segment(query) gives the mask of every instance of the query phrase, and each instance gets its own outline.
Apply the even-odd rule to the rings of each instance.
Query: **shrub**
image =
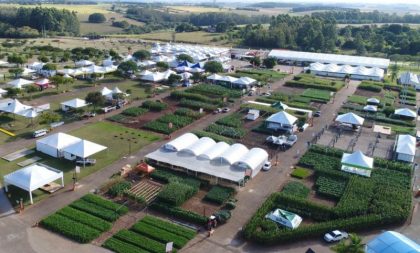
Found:
[[[118,196],[122,196],[125,191],[131,188],[131,184],[129,182],[125,181],[121,182],[120,182],[114,185],[108,190],[108,194],[109,194],[114,197]]]
[[[223,224],[227,222],[231,217],[231,212],[228,210],[220,210],[216,212],[215,211],[214,215],[219,222],[219,223]]]
[[[232,201],[227,201],[224,207],[224,208],[228,210],[232,210],[236,208],[236,203]]]
[[[303,179],[304,179],[310,176],[311,175],[311,171],[307,169],[300,167],[296,167],[291,174],[291,176],[296,178]]]
[[[148,112],[148,110],[144,108],[134,107],[126,109],[121,113],[128,116],[133,116],[133,117],[142,115],[143,114],[147,112]]]
[[[198,189],[189,185],[177,182],[170,182],[169,184],[165,185],[160,193],[158,194],[157,199],[160,201],[167,203],[171,205],[178,206],[180,205],[193,196],[198,190]]]
[[[206,195],[204,199],[208,201],[214,202],[218,204],[222,204],[228,200],[234,193],[235,191],[233,188],[220,186],[213,186],[209,192]]]
[[[53,232],[55,232],[80,243],[87,243],[98,237],[102,233],[95,229],[75,221],[63,216],[56,214],[52,214],[54,215],[49,216],[41,221],[41,225],[45,228]]]
[[[286,194],[294,196],[301,198],[307,198],[310,192],[310,189],[308,188],[303,184],[299,182],[288,182],[283,188],[281,192],[284,194]]]
[[[145,108],[146,108],[152,111],[161,111],[167,108],[168,105],[165,103],[159,101],[155,101],[147,100],[142,103],[142,107]]]
[[[185,238],[171,233],[159,228],[155,227],[144,222],[141,221],[132,226],[131,230],[146,236],[152,239],[163,243],[172,242],[173,242],[175,247],[179,249],[186,245],[188,241],[189,240]]]
[[[67,206],[61,209],[56,213],[60,215],[64,216],[72,220],[93,228],[99,231],[104,232],[110,229],[111,227],[111,223],[105,221],[97,217],[84,212],[78,210]]]

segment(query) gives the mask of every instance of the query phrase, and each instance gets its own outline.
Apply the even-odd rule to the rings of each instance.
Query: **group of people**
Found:
[[[217,221],[215,216],[211,215],[213,216],[210,216],[207,222],[207,226],[206,226],[207,228],[209,238],[214,232],[214,228],[215,229],[217,225]]]

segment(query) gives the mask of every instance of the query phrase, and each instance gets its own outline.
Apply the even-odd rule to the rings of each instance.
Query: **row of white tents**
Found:
[[[216,74],[214,74],[207,77],[207,80],[209,80],[213,82],[221,82],[230,83],[232,86],[240,88],[248,88],[252,85],[256,84],[257,82],[258,81],[249,77],[242,77],[238,78],[230,76],[224,76]]]
[[[384,77],[384,70],[380,68],[375,67],[369,68],[363,66],[353,67],[349,65],[339,65],[331,63],[332,64],[324,64],[317,62],[310,64],[309,69],[312,74],[323,76],[336,77],[342,78],[348,75],[351,79],[364,80],[368,80],[381,81]]]
[[[152,54],[163,55],[170,55],[175,56],[181,54],[187,54],[193,58],[194,62],[198,62],[212,58],[212,59],[217,60],[221,62],[227,62],[230,58],[225,56],[230,52],[230,48],[215,47],[198,45],[167,43],[161,46],[159,43],[156,43],[150,51]]]
[[[101,75],[109,73],[114,72],[117,70],[118,66],[112,65],[108,66],[104,66],[90,65],[91,66],[77,68],[73,69],[71,68],[65,69],[61,69],[57,71],[60,74],[65,76],[66,77],[70,76],[72,77],[88,75],[93,74],[101,74]]]

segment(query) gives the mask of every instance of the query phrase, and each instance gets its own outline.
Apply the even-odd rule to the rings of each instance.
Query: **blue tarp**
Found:
[[[388,231],[383,233],[375,238],[366,245],[366,252],[369,253],[420,253],[420,245],[413,241],[407,237],[399,233],[392,231]]]
[[[195,66],[193,64],[185,60],[186,61],[179,62],[177,66],[178,67],[184,67],[182,66],[188,67]]]

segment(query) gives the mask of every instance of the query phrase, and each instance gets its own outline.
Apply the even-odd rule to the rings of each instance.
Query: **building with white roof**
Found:
[[[4,184],[6,192],[8,192],[9,185],[13,185],[29,192],[30,199],[30,203],[33,204],[32,191],[33,191],[43,186],[59,179],[61,179],[61,187],[64,187],[63,172],[40,163],[36,163],[20,169],[9,174],[4,176]]]
[[[398,108],[400,109],[395,109],[394,114],[396,115],[403,116],[403,117],[415,119],[417,115],[416,112],[407,108]]]
[[[271,50],[268,56],[273,57],[281,61],[295,62],[310,63],[315,63],[317,62],[325,64],[336,64],[340,65],[361,66],[373,68],[387,69],[390,63],[389,59],[370,57],[345,55],[333,54],[319,53],[305,52],[285,50]]]
[[[310,64],[309,69],[311,73],[316,75],[323,76],[332,77],[343,78],[347,76],[352,79],[361,80],[368,80],[379,81],[383,80],[384,76],[384,70],[380,68],[375,67],[369,68],[362,66],[353,67],[349,65],[339,65],[332,63],[328,64],[324,64],[318,62]]]
[[[195,135],[191,133],[187,133],[165,144],[157,150],[144,156],[149,162],[168,167],[175,170],[180,170],[189,172],[193,172],[197,176],[208,179],[216,179],[216,182],[223,180],[230,183],[239,184],[243,183],[245,176],[254,177],[261,169],[263,165],[268,159],[268,153],[264,150],[260,148],[255,148],[249,149],[243,145],[238,143],[232,145],[222,142],[217,143],[212,139],[207,137],[199,138]]]
[[[419,90],[420,88],[420,75],[415,74],[411,72],[405,72],[401,74],[398,80],[400,84],[405,85],[407,85],[416,89],[417,90]]]
[[[416,149],[416,138],[410,135],[398,135],[396,139],[395,146],[395,156],[396,160],[408,162],[413,162],[415,157]]]
[[[351,125],[362,126],[364,122],[364,118],[363,118],[352,112],[350,112],[348,113],[342,114],[337,116],[335,120],[336,121],[340,123],[351,124]]]
[[[18,79],[16,79],[9,82],[6,84],[13,88],[21,89],[24,86],[30,85],[34,83],[33,81],[28,80],[20,78]]]

